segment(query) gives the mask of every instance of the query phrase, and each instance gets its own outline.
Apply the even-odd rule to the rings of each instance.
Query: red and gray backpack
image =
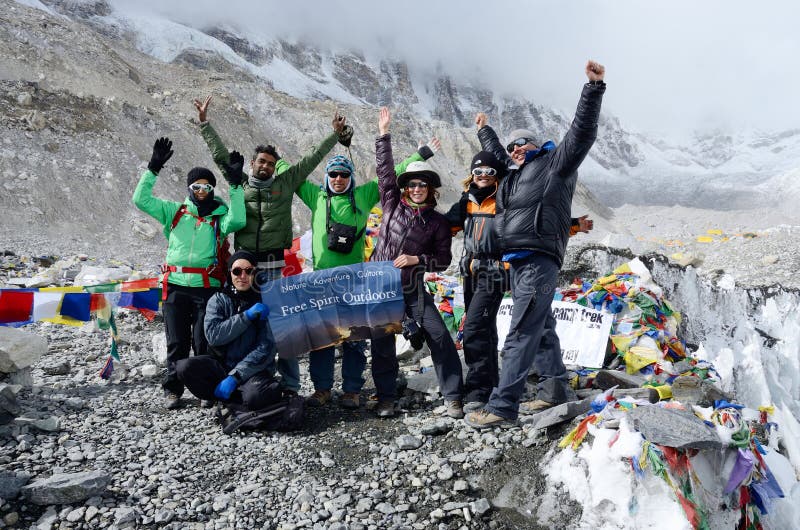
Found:
[[[182,204],[174,216],[171,223],[170,230],[173,230],[183,215],[188,215],[196,219],[196,224],[207,223],[211,225],[214,231],[217,251],[214,262],[206,268],[178,266],[164,263],[161,268],[163,273],[162,284],[162,300],[166,300],[167,294],[168,277],[171,272],[202,274],[203,279],[203,286],[208,289],[210,286],[209,278],[216,278],[223,285],[226,280],[226,270],[227,262],[231,255],[230,244],[227,238],[221,238],[219,227],[219,215],[212,216],[211,221],[196,215],[189,211],[186,204]]]

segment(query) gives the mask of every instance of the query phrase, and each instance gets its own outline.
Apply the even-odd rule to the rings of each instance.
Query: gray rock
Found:
[[[400,450],[413,450],[417,449],[423,445],[423,440],[417,437],[410,435],[400,435],[395,439],[395,443]]]
[[[38,530],[50,530],[55,523],[58,519],[58,514],[54,506],[49,506],[46,510],[44,514],[39,518],[35,524],[34,528]]]
[[[82,506],[71,511],[66,515],[66,520],[73,523],[83,519],[86,509],[87,508]]]
[[[444,481],[451,479],[454,475],[453,469],[448,465],[443,465],[437,473],[437,478]]]
[[[458,492],[464,491],[468,490],[468,484],[466,480],[456,480],[454,483],[453,487],[453,491]]]
[[[41,369],[45,372],[44,373],[52,376],[69,374],[71,367],[69,361],[63,361],[53,365],[45,366]]]
[[[30,479],[30,475],[26,473],[17,473],[6,471],[2,471],[0,474],[0,498],[7,500],[11,500],[15,499],[24,485],[27,484]]]
[[[52,416],[51,417],[43,418],[33,421],[31,425],[35,428],[42,431],[49,432],[55,432],[60,430],[60,418]]]
[[[175,517],[175,513],[171,510],[163,509],[156,511],[154,518],[154,522],[158,524],[164,524],[168,523]]]
[[[395,507],[388,503],[383,502],[375,505],[375,510],[376,510],[386,515],[390,515],[395,513]]]
[[[33,379],[31,367],[26,367],[10,373],[6,376],[5,382],[13,386],[18,386],[27,388],[31,388],[33,385]]]
[[[467,506],[467,503],[461,502],[446,502],[442,507],[443,510],[447,512],[454,510],[460,510],[464,507]]]
[[[30,366],[40,358],[43,354],[47,352],[47,341],[39,335],[15,328],[0,326],[0,371],[9,374]]]
[[[684,410],[666,409],[655,406],[645,406],[633,409],[629,415],[635,429],[639,431],[645,438],[652,443],[680,449],[721,449],[723,445],[715,430],[707,425],[692,413]]]
[[[587,398],[580,401],[575,401],[561,404],[528,416],[520,416],[519,422],[531,425],[533,429],[541,429],[571,420],[577,416],[585,413],[591,409],[592,398]]]
[[[132,507],[120,507],[115,510],[115,518],[114,523],[118,528],[134,527],[139,516],[138,510]]]
[[[99,512],[98,508],[92,505],[89,505],[86,510],[85,514],[84,515],[84,520],[87,522],[91,521],[97,514]]]
[[[491,509],[491,505],[489,501],[485,498],[481,498],[476,501],[470,502],[469,505],[471,512],[475,515],[481,516],[487,512]]]
[[[682,403],[692,405],[696,404],[705,407],[713,406],[714,401],[724,399],[730,401],[732,397],[707,380],[702,380],[697,377],[691,376],[679,376],[672,382],[672,389],[673,399]]]
[[[594,381],[594,386],[603,390],[616,386],[620,388],[637,388],[646,382],[645,378],[638,374],[628,374],[624,371],[610,370],[600,370],[597,374]]]
[[[432,435],[432,436],[444,434],[452,430],[453,426],[453,422],[443,419],[438,419],[433,422],[423,425],[420,430],[423,435]]]
[[[12,526],[16,525],[19,521],[19,514],[16,512],[8,512],[3,518],[3,522],[8,526]]]
[[[40,479],[23,487],[21,491],[24,497],[31,502],[39,505],[68,504],[80,502],[90,497],[103,494],[111,480],[111,475],[99,471],[90,471],[72,474],[55,474],[48,478]]]
[[[8,424],[12,419],[21,413],[21,409],[16,399],[16,396],[10,385],[4,383],[0,383],[0,425]]]
[[[373,503],[372,499],[368,497],[364,497],[359,500],[356,505],[355,512],[358,513],[368,512],[372,509]]]
[[[430,368],[426,371],[421,373],[417,373],[411,376],[407,377],[407,388],[414,391],[428,394],[438,392],[438,380],[434,368]]]
[[[143,377],[151,378],[157,376],[159,372],[158,366],[154,364],[145,364],[140,367],[140,370]]]

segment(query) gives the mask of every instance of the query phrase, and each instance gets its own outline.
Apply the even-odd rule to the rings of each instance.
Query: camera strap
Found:
[[[331,198],[330,191],[326,189],[326,232],[330,233],[331,229]],[[350,199],[351,205],[353,209],[356,225],[358,224],[358,211],[353,198],[351,194]],[[355,241],[362,237],[365,231],[366,225],[356,232],[355,237]],[[336,223],[346,226],[351,226],[349,225],[345,225],[342,223]]]

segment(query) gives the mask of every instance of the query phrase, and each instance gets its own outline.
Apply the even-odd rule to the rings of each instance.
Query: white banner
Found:
[[[597,368],[602,367],[613,318],[613,314],[588,308],[574,303],[558,301],[553,301],[551,307],[557,323],[556,332],[559,338],[563,361],[567,364]],[[498,347],[502,350],[510,325],[513,303],[511,298],[506,298],[502,302],[497,315],[497,324],[499,343]]]

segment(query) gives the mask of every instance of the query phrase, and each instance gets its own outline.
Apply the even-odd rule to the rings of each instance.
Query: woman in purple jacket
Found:
[[[463,417],[462,398],[463,387],[461,362],[451,337],[429,293],[423,290],[421,295],[424,272],[436,272],[445,270],[451,262],[451,230],[445,216],[435,210],[437,190],[442,185],[438,174],[425,162],[412,162],[400,176],[395,175],[389,128],[391,118],[389,110],[385,107],[380,110],[379,125],[380,136],[376,140],[376,160],[383,220],[379,241],[371,260],[391,261],[400,269],[407,315],[415,320],[422,329],[423,336],[431,351],[441,393],[444,397],[448,415],[455,418]],[[373,336],[371,345],[373,377],[379,402],[376,410],[378,417],[390,417],[395,415],[396,381],[399,369],[395,347],[394,334],[386,336]]]

